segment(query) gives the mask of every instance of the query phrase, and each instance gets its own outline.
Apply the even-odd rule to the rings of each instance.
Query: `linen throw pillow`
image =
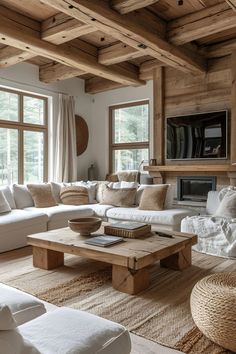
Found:
[[[11,330],[16,328],[17,326],[17,325],[11,312],[10,308],[6,305],[0,305],[0,331],[5,330]]]
[[[0,192],[0,214],[3,213],[10,212],[11,210],[11,208],[5,196],[1,190]]]
[[[27,187],[29,190],[33,199],[35,207],[38,208],[43,208],[55,206],[57,205],[54,198],[52,194],[51,186],[52,185],[44,183],[46,184],[28,184]]]
[[[215,213],[215,216],[225,217],[226,218],[232,218],[230,219],[236,218],[236,191],[229,190],[224,196],[220,204]]]
[[[168,188],[168,185],[159,185],[154,188],[155,187],[147,187],[143,190],[142,195],[140,200],[139,209],[142,210],[154,210],[159,211],[164,209],[164,206],[167,192]]]
[[[31,194],[28,189],[25,185],[13,184],[13,193],[17,209],[23,209],[27,207],[31,207],[34,206],[34,202],[32,197]]]
[[[78,186],[69,186],[67,187],[62,187],[61,190],[60,197],[62,201],[63,204],[70,205],[82,205],[89,204],[89,197],[88,190],[86,187]]]
[[[102,204],[110,205],[120,207],[130,207],[134,206],[136,193],[136,188],[113,189],[108,186],[105,186],[105,189],[103,195]]]

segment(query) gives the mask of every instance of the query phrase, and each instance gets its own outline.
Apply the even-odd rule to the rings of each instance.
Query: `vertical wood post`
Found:
[[[236,162],[236,51],[235,49],[232,53],[231,58],[231,62],[232,82],[232,88],[231,107],[231,155],[231,164]]]
[[[165,78],[164,67],[160,67],[153,70],[153,100],[154,104],[153,111],[153,157],[156,158],[158,165],[163,165],[164,161],[164,121],[165,117],[164,110],[164,84]]]

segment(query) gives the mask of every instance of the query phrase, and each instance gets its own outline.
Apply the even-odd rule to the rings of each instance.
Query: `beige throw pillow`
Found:
[[[89,197],[88,190],[86,187],[78,186],[70,186],[68,187],[62,187],[61,190],[60,197],[62,201],[63,204],[70,205],[82,205],[89,204]]]
[[[105,204],[120,207],[130,207],[134,206],[136,193],[136,188],[115,189],[113,189],[105,185],[105,189],[103,193],[103,197],[102,202],[101,204]]]
[[[0,192],[0,214],[3,213],[10,212],[11,210],[11,208],[5,196],[1,190]]]
[[[54,198],[52,194],[51,186],[52,185],[44,183],[46,184],[28,184],[27,187],[33,199],[35,207],[38,208],[43,208],[55,206],[57,205]]]
[[[153,186],[151,187],[147,187],[143,190],[142,195],[140,200],[139,209],[142,210],[154,210],[159,211],[164,209],[164,207],[168,186],[169,185],[159,185],[154,188]]]
[[[215,213],[215,216],[218,216],[228,218],[236,218],[236,191],[228,191],[224,196],[220,204]]]

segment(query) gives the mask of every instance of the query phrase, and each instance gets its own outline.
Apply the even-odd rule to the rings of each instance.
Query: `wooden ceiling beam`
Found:
[[[232,54],[233,51],[236,50],[236,38],[221,42],[223,43],[221,43],[210,45],[204,48],[203,49],[204,53],[207,58],[217,58],[226,56]]]
[[[65,44],[57,46],[40,39],[22,30],[19,37],[19,32],[13,21],[5,18],[4,16],[0,15],[0,43],[12,46],[18,49],[28,51],[36,56],[39,55],[68,66],[77,69],[94,74],[95,75],[126,85],[141,85],[145,83],[139,79],[138,76],[134,77],[133,73],[127,74],[129,73],[124,74],[117,70],[105,66],[98,63],[96,59],[92,60],[88,55],[80,50]]]
[[[51,43],[57,44],[61,44],[70,41],[83,35],[89,34],[94,31],[94,28],[91,26],[68,16],[63,13],[60,13],[42,22],[41,29],[41,39],[49,41]]]
[[[120,13],[123,14],[130,13],[128,12],[134,11],[147,6],[154,4],[160,0],[112,0],[111,3],[111,7]]]
[[[30,53],[23,50],[17,49],[9,46],[5,46],[7,47],[0,49],[0,68],[5,68],[14,65],[23,61],[31,59],[31,58],[35,56]]]
[[[235,11],[236,11],[236,0],[226,0],[227,4]]]
[[[119,42],[119,43],[103,48],[98,51],[98,59],[99,63],[106,65],[109,65],[119,63],[124,61],[129,60],[143,56],[143,53],[121,42]]]
[[[39,71],[39,80],[45,83],[51,83],[57,81],[59,81],[82,75],[86,73],[82,70],[69,67],[59,63],[51,63],[53,64],[48,64],[40,66]]]
[[[94,94],[103,92],[119,88],[124,87],[126,87],[125,86],[115,82],[98,77],[92,77],[94,78],[86,79],[85,82],[85,92],[87,93]]]
[[[40,1],[72,17],[92,25],[96,28],[111,35],[118,40],[140,51],[145,55],[149,55],[164,62],[169,65],[184,72],[200,73],[205,72],[206,69],[204,61],[186,50],[181,50],[167,42],[142,26],[138,25],[134,20],[129,19],[128,14],[124,16],[121,15],[110,8],[104,3],[102,7],[100,1],[94,0],[42,0]]]
[[[181,45],[210,35],[216,33],[229,29],[236,27],[236,13],[232,11],[226,3],[222,3],[217,5],[203,9],[194,13],[187,15],[175,20],[170,21],[167,26],[167,34],[168,40],[172,43],[176,45]]]

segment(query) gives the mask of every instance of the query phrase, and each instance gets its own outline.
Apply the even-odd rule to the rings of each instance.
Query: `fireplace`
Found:
[[[181,177],[177,177],[177,199],[180,201],[187,201],[204,202],[207,200],[207,196],[208,192],[212,190],[216,190],[216,177],[214,176],[179,176]]]

